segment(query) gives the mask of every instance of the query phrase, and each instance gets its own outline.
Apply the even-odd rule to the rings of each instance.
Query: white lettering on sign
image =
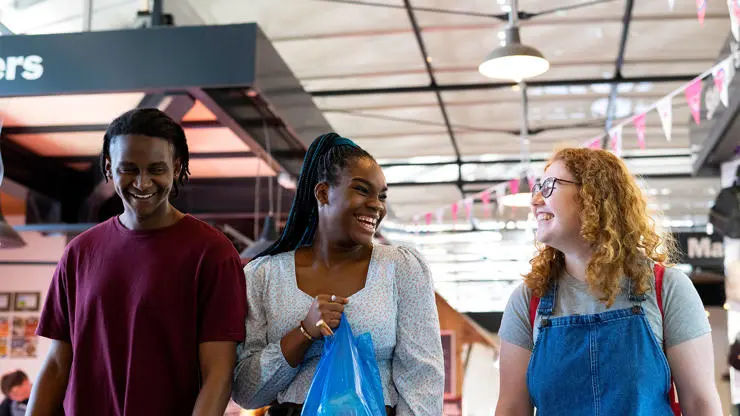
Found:
[[[0,80],[14,81],[18,76],[26,80],[37,80],[43,75],[44,69],[42,64],[43,60],[39,55],[30,55],[28,56],[12,56],[5,58],[0,58]]]
[[[687,239],[687,252],[688,258],[724,258],[724,248],[722,242],[712,242],[710,237],[704,237],[700,239],[695,237],[691,237]]]

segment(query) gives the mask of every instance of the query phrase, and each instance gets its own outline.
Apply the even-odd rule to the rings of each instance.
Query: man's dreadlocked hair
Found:
[[[139,135],[165,139],[173,145],[174,151],[174,158],[181,162],[181,170],[178,177],[173,182],[173,197],[178,195],[178,185],[184,185],[189,175],[189,153],[185,134],[183,129],[178,123],[163,112],[155,108],[141,108],[128,111],[111,122],[104,136],[103,148],[100,158],[100,165],[107,182],[105,170],[105,161],[110,158],[110,145],[113,138],[123,135]]]
[[[372,156],[349,139],[342,137],[335,133],[327,133],[316,138],[310,146],[305,156],[298,181],[296,192],[285,228],[280,238],[271,246],[254,258],[295,250],[301,246],[310,245],[313,241],[318,224],[318,205],[314,193],[315,186],[321,182],[326,182],[332,186],[336,186],[345,167],[358,159],[366,158],[374,160]]]

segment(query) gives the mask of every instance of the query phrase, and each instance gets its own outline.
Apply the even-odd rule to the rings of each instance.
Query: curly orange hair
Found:
[[[607,151],[582,148],[565,148],[555,153],[548,163],[548,167],[556,161],[562,161],[567,169],[580,184],[577,199],[581,207],[581,236],[595,250],[586,268],[586,280],[590,288],[600,296],[600,301],[611,306],[622,288],[621,279],[625,274],[633,281],[636,294],[644,294],[649,290],[653,272],[650,260],[663,264],[671,258],[675,250],[675,244],[671,236],[658,234],[655,222],[648,214],[646,201],[635,179],[621,160]],[[538,246],[538,253],[530,262],[532,270],[524,276],[524,283],[538,296],[543,297],[552,281],[560,276],[565,266],[565,255],[551,246]]]

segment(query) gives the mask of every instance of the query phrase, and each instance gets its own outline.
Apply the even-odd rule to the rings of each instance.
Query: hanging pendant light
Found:
[[[523,208],[531,206],[532,197],[532,193],[530,189],[527,176],[523,175],[519,180],[518,184],[518,188],[515,193],[505,195],[500,198],[500,203],[505,206],[512,207],[518,207]]]
[[[518,82],[538,76],[548,71],[550,64],[536,48],[521,44],[518,22],[519,13],[516,0],[511,0],[511,9],[509,13],[509,25],[505,30],[505,40],[503,46],[493,50],[479,66],[479,72],[486,77]]]
[[[479,65],[479,72],[483,75],[490,78],[506,80],[517,82],[538,76],[546,72],[549,68],[549,63],[537,49],[520,43],[519,27],[510,27],[506,29],[506,41],[505,45],[496,49],[488,55],[485,61]]]

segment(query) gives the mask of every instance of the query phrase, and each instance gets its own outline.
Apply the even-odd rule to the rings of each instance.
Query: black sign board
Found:
[[[723,269],[724,265],[724,246],[722,236],[717,233],[710,234],[695,232],[693,233],[678,233],[674,234],[678,244],[680,252],[680,257],[679,262],[697,267],[719,269]]]
[[[257,39],[261,34],[256,24],[216,26],[162,27],[132,30],[44,35],[26,35],[0,36],[0,97],[128,91],[172,90],[194,88],[244,87],[254,85],[256,68]]]

